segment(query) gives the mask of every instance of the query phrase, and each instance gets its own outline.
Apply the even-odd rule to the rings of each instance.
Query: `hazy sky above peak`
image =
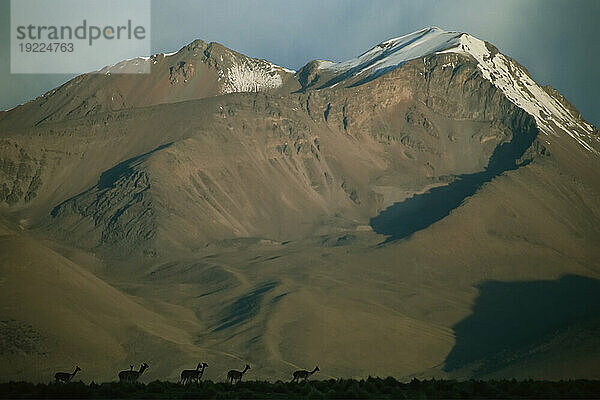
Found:
[[[464,31],[491,43],[526,67],[537,82],[543,85],[550,84],[566,96],[589,121],[600,127],[600,80],[596,71],[600,62],[597,42],[600,37],[600,0],[526,0],[479,1],[465,0],[442,1],[356,0],[305,0],[298,2],[275,0],[244,1],[239,0],[152,0],[152,53],[173,51],[198,38],[208,42],[215,41],[247,55],[264,59],[296,70],[312,59],[327,59],[338,61],[354,57],[382,41],[434,25],[446,30]],[[0,109],[6,109],[36,97],[69,79],[70,75],[32,75],[10,74],[9,42],[10,0],[0,0],[1,41],[0,74]]]

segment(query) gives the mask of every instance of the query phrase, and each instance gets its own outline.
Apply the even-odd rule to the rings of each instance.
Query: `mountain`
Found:
[[[150,57],[140,57],[127,60],[92,73],[81,75],[39,97],[33,101],[22,105],[1,116],[5,124],[14,121],[15,125],[36,125],[47,122],[78,119],[108,112],[208,97],[235,92],[253,92],[280,87],[292,77],[294,72],[273,64],[265,60],[254,59],[228,49],[217,43],[208,44],[200,40],[196,40],[178,51],[170,54],[157,54]],[[149,64],[151,73],[135,75],[131,73],[139,64]]]
[[[180,370],[207,361],[206,379],[223,379],[222,371],[251,363],[249,379],[287,379],[293,369],[320,365],[320,377],[381,375],[386,376],[597,378],[600,354],[598,310],[600,187],[596,176],[600,165],[600,135],[557,90],[537,85],[525,68],[490,44],[467,34],[432,27],[380,43],[357,58],[341,62],[314,60],[296,72],[197,40],[174,54],[128,60],[94,74],[83,75],[34,100],[0,115],[0,193],[3,247],[1,281],[9,290],[1,320],[5,339],[0,370],[7,379],[42,379],[77,362],[89,374],[81,379],[115,379],[117,369],[147,361],[152,366],[144,379],[176,379]],[[151,74],[117,74],[141,62],[152,63]]]

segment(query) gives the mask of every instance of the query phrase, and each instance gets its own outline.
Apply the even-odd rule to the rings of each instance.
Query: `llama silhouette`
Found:
[[[196,370],[182,370],[181,375],[180,384],[185,384],[193,382],[198,383],[203,374],[205,369],[209,364],[202,362],[198,364]]]
[[[313,371],[302,370],[298,370],[293,373],[293,378],[291,382],[298,382],[301,378],[305,381],[307,381],[309,376],[321,370],[318,368],[320,367],[316,366]]]
[[[120,372],[118,374],[120,382],[135,382],[144,371],[149,368],[148,364],[144,363],[140,366],[139,372],[132,369],[130,370],[124,370]]]
[[[251,368],[247,363],[243,371],[233,370],[228,371],[227,376],[227,380],[233,385],[234,381],[241,382],[242,377],[243,375],[247,370]]]
[[[80,367],[76,366],[74,371],[73,373],[59,372],[55,373],[54,377],[56,382],[60,382],[65,383],[69,382],[75,375],[78,371],[81,371]]]

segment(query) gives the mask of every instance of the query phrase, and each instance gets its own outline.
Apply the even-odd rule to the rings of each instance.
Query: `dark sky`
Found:
[[[354,57],[381,41],[433,25],[449,30],[463,31],[490,42],[526,67],[537,82],[554,86],[574,104],[588,121],[600,126],[599,78],[600,0],[517,0],[487,1],[455,0],[451,1],[347,0],[314,0],[292,1],[272,0],[248,1],[152,0],[152,53],[174,51],[197,38],[207,41],[216,41],[247,55],[266,59],[282,66],[295,69],[316,58],[338,61]],[[69,75],[32,75],[10,74],[9,44],[10,0],[0,0],[1,43],[0,72],[0,109],[6,109],[33,98],[69,79]]]

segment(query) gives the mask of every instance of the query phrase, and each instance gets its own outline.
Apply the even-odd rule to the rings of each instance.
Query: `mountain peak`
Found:
[[[446,31],[436,26],[429,26],[431,27],[426,27],[408,34],[389,39],[379,44],[378,46],[385,46],[405,41],[406,39],[410,39],[416,37],[416,36],[433,35],[445,33],[461,33],[463,32],[450,31]]]
[[[346,61],[325,66],[324,68],[339,73],[349,72],[353,75],[358,73],[378,76],[395,68],[412,59],[419,58],[433,53],[442,51],[459,46],[461,37],[465,33],[452,31],[445,31],[437,27],[429,27],[398,37],[390,39],[380,43],[357,57]]]
[[[432,26],[401,36],[384,41],[373,47],[356,58],[337,63],[321,64],[320,69],[325,75],[332,76],[321,88],[335,85],[342,81],[352,77],[359,77],[360,82],[365,82],[376,78],[400,66],[408,61],[460,46],[462,37],[465,33],[452,31],[444,31],[438,27]]]
[[[458,55],[449,64],[453,69],[466,59],[459,60],[459,55],[465,56],[474,61],[483,77],[503,92],[510,101],[534,117],[540,130],[547,135],[553,134],[557,129],[564,132],[573,138],[588,151],[598,153],[589,143],[595,137],[594,128],[588,124],[562,104],[561,100],[542,88],[532,79],[527,70],[509,57],[503,55],[492,45],[469,34],[457,31],[446,31],[434,25],[405,35],[384,41],[355,58],[337,63],[323,63],[318,66],[318,72],[313,71],[312,75],[322,75],[325,79],[320,79],[318,89],[333,87],[343,82],[348,86],[354,86],[369,82],[401,66],[408,61],[432,55],[453,54]]]

